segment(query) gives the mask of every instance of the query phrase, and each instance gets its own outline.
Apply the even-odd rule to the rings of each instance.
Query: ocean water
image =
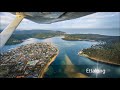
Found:
[[[118,28],[114,29],[116,28],[112,29],[113,28],[108,29],[104,29],[100,28],[102,29],[63,29],[59,31],[63,31],[69,34],[98,34],[112,36],[120,36],[120,28]]]

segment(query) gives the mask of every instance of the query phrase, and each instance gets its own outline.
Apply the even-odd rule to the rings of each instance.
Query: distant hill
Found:
[[[120,40],[120,36],[111,36],[96,34],[65,34],[65,37],[61,39],[64,39],[62,40],[75,41],[92,41],[90,40],[95,41],[101,41],[109,42],[113,41],[111,42],[119,41]]]
[[[22,30],[24,31],[20,30],[22,31],[16,31],[12,34],[32,34],[45,33],[64,33],[66,32],[58,31],[46,30]]]
[[[60,36],[66,34],[65,32],[60,31],[46,30],[15,30],[12,35],[7,42],[6,45],[9,45],[21,43],[23,40],[30,38],[35,38],[42,39],[49,38],[57,36]],[[2,31],[1,29],[0,32]]]
[[[34,29],[36,30],[15,30],[13,34],[32,34],[45,33],[58,33],[65,34],[65,32],[59,31],[47,30],[38,30]],[[0,30],[1,33],[3,31],[1,30]]]

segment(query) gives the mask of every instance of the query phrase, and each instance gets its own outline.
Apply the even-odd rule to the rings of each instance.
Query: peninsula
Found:
[[[120,65],[120,36],[109,36],[109,38],[107,39],[102,39],[98,41],[98,44],[94,45],[93,45],[89,48],[88,48],[81,50],[80,51],[78,54],[86,57],[91,59],[92,60],[102,62],[108,64],[116,65]]]
[[[30,44],[22,46],[21,46],[8,52],[2,53],[0,55],[1,58],[0,63],[0,77],[5,78],[43,78],[44,74],[46,71],[46,70],[50,64],[54,61],[59,52],[57,48],[53,45],[49,43],[32,43],[34,44]]]

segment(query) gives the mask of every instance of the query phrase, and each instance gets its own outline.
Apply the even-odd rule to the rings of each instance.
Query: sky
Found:
[[[62,21],[50,24],[39,24],[31,21],[27,19],[23,19],[23,20],[17,28],[19,30],[25,30],[40,29],[52,30],[63,29],[76,28],[74,29],[83,28],[120,28],[120,12],[99,12],[89,15],[79,18],[70,20]],[[2,30],[14,20],[15,17],[16,16],[8,12],[0,12],[0,29]]]

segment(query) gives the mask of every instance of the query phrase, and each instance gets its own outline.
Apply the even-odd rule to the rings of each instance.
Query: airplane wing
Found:
[[[85,16],[96,12],[23,12],[23,13],[25,16],[25,18],[37,23],[44,24],[48,24],[61,21],[73,19]],[[10,13],[16,14],[16,12],[12,12]]]

